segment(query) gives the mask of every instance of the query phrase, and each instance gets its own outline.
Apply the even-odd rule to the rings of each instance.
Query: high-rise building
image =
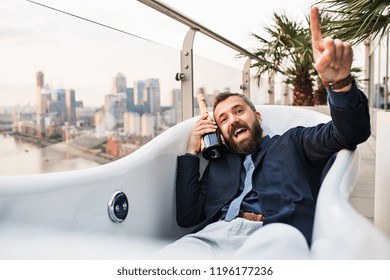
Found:
[[[115,93],[126,92],[126,90],[127,84],[126,79],[124,75],[120,73],[119,73],[113,78],[112,89],[112,93]]]
[[[181,90],[179,89],[173,89],[171,93],[172,95],[172,123],[175,124],[176,124],[182,121],[182,109],[181,94]]]
[[[134,89],[132,88],[128,88],[126,78],[122,73],[118,73],[113,79],[112,88],[112,93],[125,93],[127,98],[126,105],[126,110],[129,111],[135,111],[134,94]]]
[[[115,121],[117,125],[121,126],[123,123],[123,114],[127,111],[126,94],[122,92],[122,93],[109,94],[105,96],[105,104],[104,111],[106,115],[110,115]]]
[[[75,125],[77,120],[76,117],[76,105],[75,94],[75,90],[71,89],[67,89],[65,98],[67,99],[65,100],[66,106],[66,121],[71,125]]]
[[[135,81],[134,84],[134,102],[135,106],[140,106],[144,105],[143,100],[143,90],[145,86],[145,81]]]
[[[40,71],[36,73],[36,96],[37,100],[36,111],[36,126],[37,136],[40,137],[44,136],[45,130],[44,118],[43,113],[42,94],[44,83],[44,74]]]
[[[43,88],[44,84],[44,76],[43,72],[39,71],[36,74],[36,81],[37,87]]]
[[[46,132],[49,130],[52,131],[60,131],[60,127],[67,122],[70,125],[75,125],[77,121],[76,116],[76,111],[75,90],[71,89],[51,89],[48,85],[44,85],[44,74],[40,71],[36,73],[36,93],[37,97],[36,116],[36,128],[38,137],[47,136],[45,137],[50,137],[50,133]]]
[[[63,89],[56,89],[58,90],[53,90],[46,94],[41,96],[46,100],[46,113],[51,125],[57,126],[61,126],[65,122],[66,118],[66,91]]]
[[[127,105],[127,111],[135,111],[134,94],[134,89],[132,88],[126,88]]]
[[[154,114],[161,113],[160,100],[160,88],[159,79],[148,79],[145,84],[145,86],[143,90],[143,96],[145,112],[152,114]]]

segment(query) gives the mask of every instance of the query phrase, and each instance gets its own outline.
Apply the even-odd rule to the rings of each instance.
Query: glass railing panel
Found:
[[[243,83],[243,68],[239,68],[232,63],[231,65],[222,64],[207,58],[196,56],[194,58],[194,96],[201,90],[203,91],[206,97],[207,104],[210,110],[212,109],[213,100],[216,95],[221,92],[226,92],[243,93],[241,86]],[[268,78],[262,77],[259,82],[256,77],[255,79],[252,69],[251,71],[250,80],[250,98],[253,103],[257,105],[266,104],[270,104]],[[275,81],[276,101],[279,104],[285,104],[287,98],[281,93],[284,89],[284,85],[279,81]],[[195,111],[195,115],[198,111],[196,102],[194,102],[196,110]]]
[[[229,91],[229,92],[242,93],[243,75],[244,66],[247,59],[248,58],[240,56],[237,51],[209,38],[197,32],[194,44],[194,100],[197,93],[202,90],[205,93],[206,101],[210,111],[212,110],[213,100],[217,93]],[[251,98],[254,103],[263,104],[260,89],[257,84],[251,81]],[[194,102],[195,106],[194,114],[198,114],[198,110],[196,102]]]
[[[110,162],[129,154],[168,128],[180,121],[180,83],[175,80],[175,74],[180,70],[180,51],[141,38],[117,31],[24,1],[5,0],[1,2],[2,16],[1,20],[2,36],[0,43],[0,91],[2,98],[0,105],[0,175],[16,175],[82,169]],[[122,22],[105,22],[98,16],[108,13],[115,18],[135,17],[137,10],[124,10],[122,6],[110,5],[104,9],[98,8],[102,1],[97,1],[95,7],[87,6],[91,1],[74,1],[86,11],[89,9],[100,10],[94,20],[126,30],[127,24]],[[56,8],[65,9],[68,1],[44,1],[45,4],[57,4]],[[69,9],[70,12],[77,14],[77,9]]]
[[[371,55],[371,59],[373,62],[371,69],[372,85],[372,89],[373,107],[383,109],[385,108],[386,98],[388,103],[387,108],[388,110],[390,103],[390,98],[388,98],[388,93],[386,93],[386,83],[389,83],[386,79],[387,75],[390,71],[390,69],[386,69],[386,67],[390,67],[386,62],[388,60],[389,52],[385,44],[376,41],[373,45],[373,51]]]
[[[218,93],[225,92],[241,92],[240,86],[242,82],[242,74],[241,70],[228,66],[222,64],[203,57],[195,56],[194,59],[194,100],[196,100],[196,94],[201,91],[202,91],[205,97],[207,106],[212,110],[213,102],[214,98]],[[195,102],[195,114],[199,114],[198,107],[196,101]]]
[[[270,104],[269,97],[269,91],[268,93],[269,88],[268,79],[264,77],[261,77],[260,80],[257,78],[255,78],[255,73],[252,73],[255,71],[251,71],[250,90],[251,101],[255,104],[261,105],[262,104]]]
[[[0,91],[3,97],[0,107],[0,175],[13,175],[73,170],[91,167],[107,163],[128,155],[168,128],[181,121],[180,84],[174,78],[176,73],[180,71],[180,49],[188,27],[183,25],[136,1],[118,0],[114,2],[87,0],[82,1],[60,0],[22,1],[3,0],[0,5],[3,15],[1,20],[2,36],[0,43],[1,66]],[[238,58],[235,51],[213,40],[197,33],[195,42],[194,73],[194,94],[201,88],[210,96],[208,103],[212,107],[212,95],[224,91],[241,92],[242,74],[245,58]],[[252,81],[251,90],[254,103],[263,105],[265,87],[259,87]]]

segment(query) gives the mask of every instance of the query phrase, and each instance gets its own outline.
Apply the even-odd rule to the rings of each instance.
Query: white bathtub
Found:
[[[195,121],[195,117],[168,130],[129,156],[108,164],[84,170],[23,176],[0,176],[0,259],[142,259],[152,257],[154,252],[188,232],[176,226],[174,197],[176,164],[176,156],[185,152],[189,133]],[[348,202],[348,196],[357,176],[359,165],[358,151],[352,152],[344,150],[338,153],[336,160],[326,177],[319,195],[314,227],[312,247],[309,256],[314,259],[390,259],[390,240],[353,209]],[[264,131],[271,135],[281,133],[292,127],[299,125],[309,126],[328,121],[330,117],[313,111],[295,107],[275,106],[265,106],[256,107],[262,113]],[[110,218],[108,212],[110,198],[117,191],[123,191],[128,198],[129,212],[126,219],[121,223],[114,223]]]

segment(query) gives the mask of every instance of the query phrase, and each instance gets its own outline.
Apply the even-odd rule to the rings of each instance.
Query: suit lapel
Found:
[[[254,162],[254,164],[255,168],[256,168],[264,157],[266,150],[267,149],[261,149],[259,153]]]
[[[254,161],[255,168],[256,168],[264,157],[265,153],[268,149],[266,148],[269,143],[270,138],[269,136],[265,136],[262,140],[260,147],[260,150],[258,155]]]

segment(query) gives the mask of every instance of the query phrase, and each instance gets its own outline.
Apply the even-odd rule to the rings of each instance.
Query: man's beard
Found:
[[[263,130],[256,119],[249,128],[247,125],[243,124],[233,123],[228,139],[225,139],[225,142],[232,152],[240,154],[251,154],[259,148],[263,131]],[[238,128],[243,128],[250,132],[250,136],[244,139],[237,143],[234,139],[235,137],[234,133]]]

